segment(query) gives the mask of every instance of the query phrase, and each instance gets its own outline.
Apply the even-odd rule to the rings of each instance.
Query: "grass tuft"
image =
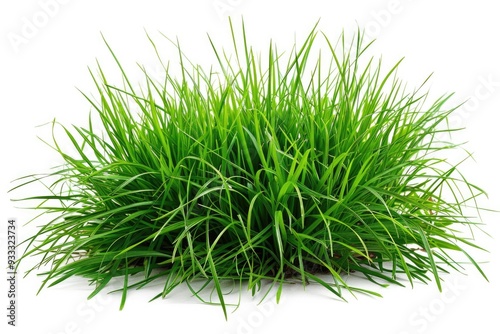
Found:
[[[445,107],[451,95],[445,95],[430,103],[422,87],[409,92],[396,74],[400,61],[384,72],[381,62],[365,56],[370,44],[364,43],[361,31],[349,42],[343,34],[335,43],[314,28],[301,44],[293,47],[289,53],[280,53],[272,43],[265,55],[256,54],[247,41],[244,25],[238,37],[231,23],[232,57],[210,41],[218,64],[208,70],[191,63],[173,40],[179,54],[179,75],[173,75],[171,66],[159,59],[165,74],[160,82],[143,69],[145,84],[137,90],[106,41],[122,75],[123,85],[109,83],[101,66],[91,73],[98,94],[96,99],[84,94],[94,109],[87,126],[66,126],[53,122],[54,129],[63,129],[63,139],[73,146],[62,148],[60,136],[54,135],[52,145],[65,163],[49,173],[19,179],[16,188],[44,181],[48,192],[22,200],[42,201],[35,209],[54,217],[25,242],[26,249],[21,261],[30,256],[39,256],[39,263],[28,272],[48,265],[41,288],[57,284],[75,275],[86,277],[95,285],[94,297],[115,277],[124,277],[120,308],[124,306],[128,289],[143,287],[154,280],[164,279],[164,287],[155,298],[167,296],[178,284],[187,283],[192,292],[204,302],[201,291],[212,288],[227,318],[227,305],[224,300],[223,281],[248,282],[248,289],[255,293],[266,280],[276,283],[278,301],[284,284],[292,279],[320,284],[341,299],[345,290],[373,293],[350,286],[345,279],[353,271],[378,284],[401,284],[402,280],[427,282],[434,281],[441,290],[441,273],[463,269],[454,256],[462,252],[484,277],[483,271],[465,249],[478,248],[471,232],[479,228],[479,218],[469,216],[468,207],[478,209],[477,198],[484,194],[442,156],[459,145],[443,141],[443,134],[456,130],[445,127],[448,116],[457,107]],[[207,280],[200,291],[191,284],[197,279]],[[142,274],[142,279],[131,283],[128,276]],[[315,47],[323,42],[322,53]],[[154,40],[149,39],[158,55]]]

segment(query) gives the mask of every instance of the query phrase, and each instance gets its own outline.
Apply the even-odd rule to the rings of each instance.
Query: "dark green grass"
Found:
[[[365,55],[368,45],[363,43],[361,32],[350,42],[342,35],[335,43],[314,29],[303,43],[282,54],[271,44],[267,53],[257,55],[247,43],[245,32],[237,35],[231,27],[234,50],[229,54],[211,44],[219,64],[205,69],[190,63],[179,47],[178,77],[170,74],[175,65],[164,65],[165,77],[157,82],[144,70],[146,85],[136,90],[110,48],[123,77],[123,86],[108,82],[100,65],[92,74],[99,98],[87,97],[94,110],[86,127],[52,124],[63,129],[63,139],[54,137],[53,146],[65,163],[48,174],[32,175],[17,181],[20,188],[42,180],[49,191],[31,198],[42,202],[35,208],[56,218],[45,222],[25,244],[27,248],[22,258],[37,255],[40,263],[33,270],[48,264],[42,287],[56,284],[75,275],[87,277],[95,286],[94,296],[116,276],[124,278],[122,308],[129,287],[139,287],[161,278],[166,284],[156,297],[164,297],[181,283],[202,279],[212,286],[226,314],[221,280],[245,281],[254,294],[266,280],[276,284],[278,300],[284,283],[291,279],[318,283],[342,299],[345,291],[365,291],[346,284],[345,277],[354,271],[379,284],[433,280],[441,290],[440,274],[462,266],[453,257],[462,253],[484,275],[477,263],[466,252],[467,247],[478,248],[470,232],[478,228],[479,220],[462,211],[468,207],[477,208],[476,198],[484,192],[466,179],[456,167],[439,157],[457,145],[437,140],[447,133],[446,120],[455,107],[447,107],[448,94],[430,103],[422,87],[408,92],[396,75],[398,63],[384,73],[381,62]],[[74,149],[64,151],[59,143],[68,139]],[[139,283],[128,284],[132,274],[143,275]],[[323,45],[321,57],[315,47],[320,41]]]

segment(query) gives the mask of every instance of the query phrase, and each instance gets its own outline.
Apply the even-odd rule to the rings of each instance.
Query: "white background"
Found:
[[[157,37],[157,30],[173,38],[178,37],[187,55],[196,62],[208,63],[210,46],[206,37],[207,32],[221,45],[229,48],[230,40],[227,18],[230,14],[238,22],[243,15],[251,43],[265,52],[271,38],[284,50],[291,47],[295,33],[300,40],[321,17],[319,28],[335,40],[343,28],[348,33],[354,32],[358,25],[377,40],[370,52],[374,56],[383,55],[387,64],[405,56],[399,75],[413,88],[434,71],[430,87],[432,94],[456,92],[453,102],[458,103],[471,99],[452,118],[453,125],[464,126],[465,130],[452,139],[458,142],[467,141],[466,148],[475,156],[461,167],[463,172],[475,183],[486,189],[490,197],[481,201],[482,206],[500,209],[500,183],[498,175],[500,84],[499,12],[494,1],[367,0],[343,1],[188,0],[184,1],[74,0],[2,0],[0,6],[0,28],[1,182],[0,186],[1,254],[5,254],[5,225],[8,218],[15,217],[21,225],[31,219],[33,213],[16,207],[7,191],[13,179],[30,173],[46,171],[61,161],[37,136],[48,139],[50,133],[48,127],[36,127],[55,118],[62,123],[83,125],[91,108],[76,88],[88,93],[94,92],[87,68],[95,69],[97,57],[105,69],[113,66],[100,35],[101,31],[132,74],[135,61],[154,68],[152,48],[148,45],[145,30]],[[286,288],[279,306],[270,297],[258,306],[258,300],[245,295],[240,308],[225,321],[219,307],[201,304],[184,289],[176,290],[168,299],[146,302],[158,292],[159,286],[131,292],[124,310],[118,311],[120,295],[102,295],[88,302],[85,298],[93,289],[78,278],[35,295],[40,283],[39,277],[32,275],[18,281],[18,327],[14,329],[6,325],[7,286],[3,273],[0,280],[1,332],[50,334],[138,332],[273,333],[325,332],[410,334],[417,333],[498,333],[500,329],[496,304],[500,297],[498,266],[498,214],[484,213],[483,220],[492,238],[477,234],[478,242],[491,251],[477,255],[490,279],[489,284],[471,267],[466,268],[467,275],[455,273],[445,276],[444,293],[440,295],[435,285],[415,285],[413,289],[397,287],[379,288],[354,278],[350,282],[380,291],[385,298],[346,295],[348,303],[337,300],[322,288],[294,286]],[[20,239],[29,236],[35,228],[34,224],[20,228]],[[5,268],[5,256],[1,256],[0,265]]]

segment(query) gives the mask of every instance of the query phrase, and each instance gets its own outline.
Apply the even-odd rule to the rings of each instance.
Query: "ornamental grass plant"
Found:
[[[365,43],[361,31],[351,40],[342,35],[335,42],[314,28],[304,41],[283,54],[273,43],[265,53],[258,53],[248,44],[243,24],[240,34],[230,24],[234,49],[226,53],[209,40],[218,63],[207,69],[190,62],[176,41],[179,58],[166,64],[151,37],[151,43],[163,67],[164,77],[157,81],[143,68],[145,83],[139,90],[106,42],[121,73],[123,85],[109,82],[101,65],[91,72],[98,98],[84,94],[93,109],[86,126],[67,126],[53,122],[54,129],[62,129],[63,136],[55,136],[50,144],[64,162],[48,173],[32,175],[17,180],[16,188],[43,181],[48,191],[22,200],[39,200],[37,222],[47,214],[51,217],[23,244],[26,248],[21,261],[36,255],[37,265],[27,272],[44,270],[42,287],[52,286],[74,276],[83,276],[96,286],[92,296],[103,290],[114,277],[123,278],[122,308],[129,289],[142,287],[159,279],[165,283],[155,298],[167,296],[177,286],[185,282],[193,294],[206,301],[191,283],[201,280],[205,289],[212,289],[226,316],[227,308],[221,283],[226,280],[244,284],[255,294],[265,282],[273,282],[278,301],[284,284],[291,280],[319,284],[343,300],[346,291],[378,294],[349,285],[345,279],[354,272],[377,284],[434,281],[441,290],[441,273],[463,269],[456,256],[464,255],[484,277],[482,270],[466,249],[482,248],[475,243],[472,232],[480,228],[480,218],[471,216],[469,208],[478,209],[477,198],[485,193],[458,171],[459,164],[451,164],[443,156],[459,146],[441,139],[454,130],[446,127],[447,118],[457,106],[448,107],[449,94],[430,102],[423,86],[410,92],[396,75],[400,61],[384,72],[382,62],[366,55],[371,43]],[[58,144],[66,140],[74,146],[68,151]],[[317,53],[317,42],[325,46]],[[128,282],[132,275],[141,278]]]

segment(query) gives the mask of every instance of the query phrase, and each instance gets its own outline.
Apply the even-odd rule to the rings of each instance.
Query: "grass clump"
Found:
[[[354,271],[379,284],[434,280],[441,289],[440,273],[462,268],[452,256],[462,252],[484,276],[478,264],[467,254],[466,246],[478,248],[471,234],[459,232],[477,228],[478,221],[462,211],[469,206],[477,209],[476,198],[484,193],[439,155],[457,146],[440,140],[448,116],[455,108],[444,107],[451,95],[446,95],[429,104],[421,88],[408,93],[396,74],[399,62],[384,74],[381,63],[365,56],[369,44],[364,44],[361,32],[349,43],[343,35],[334,43],[314,28],[302,44],[293,48],[289,54],[280,54],[273,44],[264,56],[256,55],[247,42],[245,30],[239,39],[231,24],[231,33],[234,44],[233,58],[212,44],[218,67],[207,70],[190,63],[179,48],[180,76],[172,75],[170,65],[164,66],[165,76],[158,82],[144,70],[146,85],[136,90],[111,49],[124,80],[119,87],[108,82],[101,66],[92,74],[99,98],[86,97],[95,109],[86,127],[59,125],[73,147],[73,153],[62,149],[57,138],[52,145],[65,162],[51,173],[23,179],[18,186],[46,180],[48,193],[29,198],[43,201],[36,209],[56,216],[27,241],[24,256],[41,255],[38,266],[50,264],[42,286],[53,285],[76,275],[88,278],[95,286],[94,296],[115,277],[124,277],[122,308],[129,287],[141,287],[159,278],[166,284],[156,297],[164,297],[180,283],[203,279],[213,288],[226,314],[221,281],[226,280],[245,281],[254,294],[265,280],[276,283],[278,300],[284,283],[292,277],[306,283],[315,281],[342,299],[343,291],[361,291],[347,284],[344,277]],[[319,38],[324,43],[323,56],[314,56]],[[138,283],[128,283],[129,275],[143,274]]]

